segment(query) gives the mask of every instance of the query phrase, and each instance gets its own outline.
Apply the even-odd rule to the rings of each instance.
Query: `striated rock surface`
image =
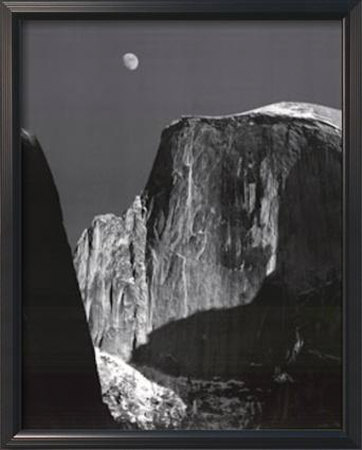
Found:
[[[146,343],[151,332],[199,313],[240,307],[252,303],[262,287],[272,275],[274,284],[282,285],[290,302],[296,303],[298,295],[333,281],[337,283],[341,280],[342,155],[341,150],[341,112],[332,109],[308,104],[280,103],[237,115],[222,117],[185,117],[165,128],[150,177],[142,195],[121,218],[110,215],[97,217],[90,228],[82,234],[75,253],[75,265],[94,344],[127,360],[135,349]],[[172,360],[172,342],[177,343],[177,332],[162,337],[165,357]],[[276,303],[263,294],[263,305]],[[260,334],[258,330],[246,329],[247,336]],[[196,347],[202,349],[208,342],[199,339]],[[158,345],[152,352],[160,355],[161,349]],[[245,322],[249,316],[241,313]],[[238,327],[237,322],[226,326]],[[259,306],[251,310],[260,311]]]
[[[121,218],[111,214],[96,217],[93,221],[91,228],[83,232],[77,246],[74,262],[75,267],[93,342],[95,346],[101,348],[110,353],[117,354],[125,360],[130,358],[132,350],[139,345],[147,342],[147,335],[150,330],[148,320],[148,292],[146,280],[145,254],[146,248],[146,228],[145,211],[141,204],[141,200],[138,196],[127,212]]]
[[[145,205],[148,212],[147,263],[152,328],[156,329],[168,322],[215,308],[228,308],[251,303],[266,277],[277,270],[291,289],[298,291],[310,288],[313,283],[325,281],[330,271],[338,271],[341,263],[340,233],[341,193],[341,130],[332,121],[329,109],[323,117],[324,108],[303,107],[276,105],[242,115],[223,118],[185,118],[165,130],[154,166],[144,193]],[[283,214],[282,204],[293,210]]]

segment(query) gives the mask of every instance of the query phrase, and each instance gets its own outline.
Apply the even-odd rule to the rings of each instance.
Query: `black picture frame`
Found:
[[[362,186],[361,182],[362,102],[362,0],[356,0],[175,0],[70,1],[1,1],[1,222],[1,448],[234,448],[348,448],[361,449],[361,214]],[[343,104],[344,182],[344,404],[344,426],[342,431],[304,431],[266,430],[226,432],[188,431],[136,431],[92,430],[28,431],[21,428],[21,334],[20,325],[21,301],[20,276],[21,270],[20,207],[21,203],[19,141],[19,84],[20,32],[23,21],[27,19],[65,19],[170,19],[247,20],[251,19],[314,20],[340,20],[343,25]]]

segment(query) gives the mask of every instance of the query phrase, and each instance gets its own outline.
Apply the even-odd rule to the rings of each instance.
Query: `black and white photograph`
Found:
[[[25,429],[202,430],[341,430],[343,426],[343,233],[342,30],[340,21],[76,20],[27,20],[22,28],[20,73],[22,198],[22,418]]]

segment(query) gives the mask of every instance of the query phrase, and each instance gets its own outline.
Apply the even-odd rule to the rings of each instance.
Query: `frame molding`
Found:
[[[1,124],[0,246],[1,256],[0,264],[1,360],[0,382],[1,404],[1,448],[218,448],[302,448],[361,449],[361,248],[362,202],[361,164],[362,122],[362,0],[133,0],[99,1],[0,1],[1,23]],[[111,430],[95,430],[27,431],[21,429],[21,409],[20,324],[21,298],[19,275],[21,267],[20,226],[20,214],[19,107],[19,41],[22,20],[74,19],[159,19],[218,20],[223,19],[240,20],[244,19],[323,20],[340,20],[343,25],[343,100],[344,186],[344,330],[345,334],[344,371],[345,423],[343,431],[293,431],[271,430],[220,432],[195,431],[117,432]]]

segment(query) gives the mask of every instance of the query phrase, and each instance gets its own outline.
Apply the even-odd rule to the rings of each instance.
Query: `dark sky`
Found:
[[[73,247],[82,232],[97,214],[112,212],[118,215],[127,208],[146,183],[158,145],[162,128],[180,115],[220,115],[240,112],[278,101],[306,101],[341,108],[341,27],[339,22],[123,22],[75,22],[29,22],[24,26],[23,115],[23,126],[38,138],[46,154],[59,191],[69,241]],[[122,64],[122,54],[132,52],[138,55],[141,63],[136,71],[129,71]]]

